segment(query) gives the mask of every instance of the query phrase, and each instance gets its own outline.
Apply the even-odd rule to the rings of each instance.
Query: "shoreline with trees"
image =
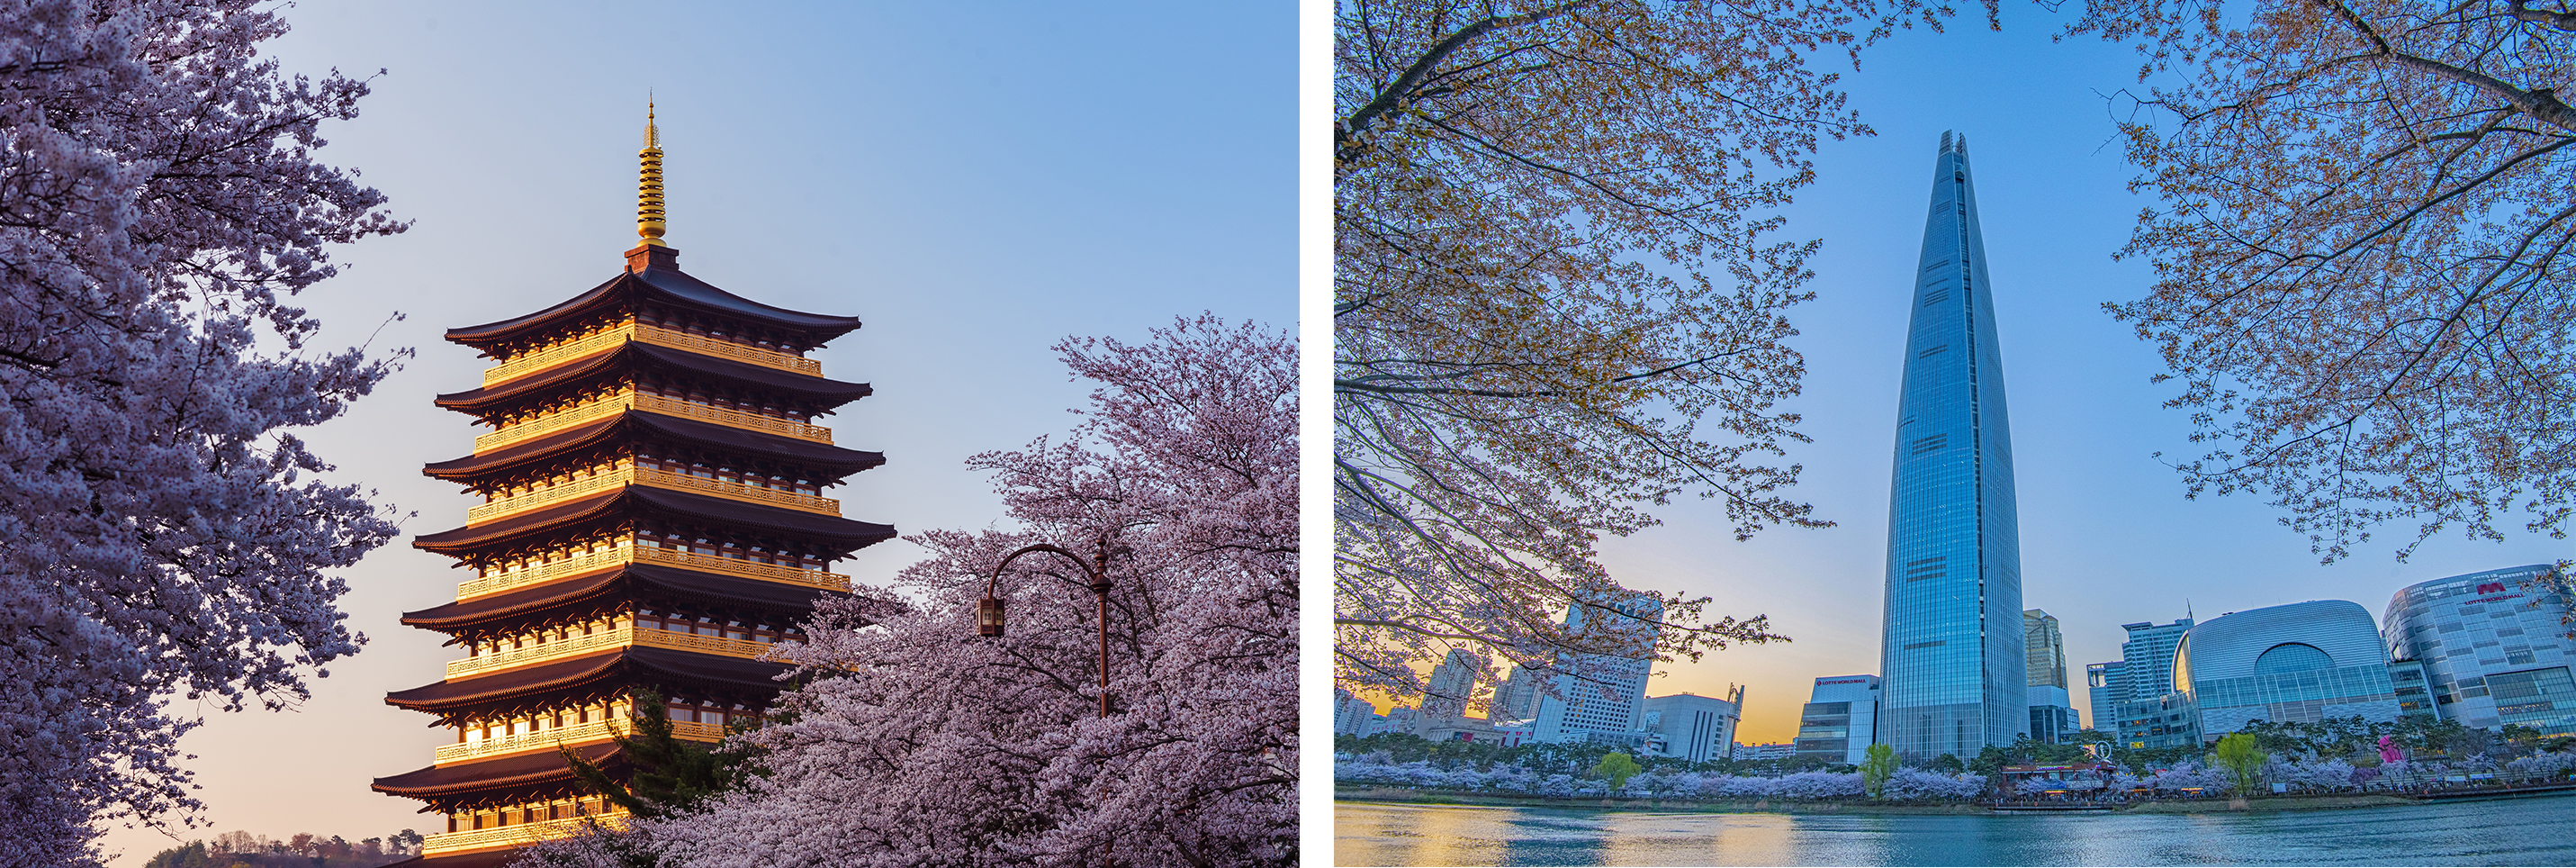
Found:
[[[2008,768],[2091,763],[2096,755],[2082,744],[2058,745],[2028,741],[1987,749],[1971,761],[1943,755],[1916,767],[1902,764],[1891,750],[1876,750],[1860,765],[1834,764],[1818,758],[1690,762],[1664,757],[1636,757],[1611,745],[1433,742],[1405,734],[1336,737],[1334,782],[1337,801],[1724,812],[1982,813],[1998,807],[2136,811],[2280,810],[2413,804],[2425,800],[2576,791],[2576,738],[2547,738],[2520,726],[2500,734],[2467,729],[2455,723],[2412,720],[2374,724],[2355,718],[2304,724],[2260,723],[2203,748],[2101,751],[2111,757],[2092,787],[2049,778],[2028,778],[2008,788]],[[2399,759],[2387,763],[2376,744],[2384,736]],[[2106,740],[2105,734],[2087,730],[2088,742]]]

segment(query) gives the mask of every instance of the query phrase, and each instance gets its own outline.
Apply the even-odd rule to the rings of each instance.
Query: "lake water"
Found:
[[[2067,865],[2576,865],[2576,795],[2537,798],[2328,810],[2186,814],[1854,815],[1719,814],[1543,808],[1431,806],[1336,802],[1334,862],[1338,865],[1890,865],[1894,866]]]

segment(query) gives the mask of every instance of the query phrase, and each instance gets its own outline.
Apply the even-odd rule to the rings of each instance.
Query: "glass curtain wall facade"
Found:
[[[2092,728],[2107,732],[2116,731],[2120,705],[2129,696],[2125,663],[2121,661],[2087,664],[2086,671],[2089,699],[2089,720]]]
[[[2567,582],[2549,565],[2532,565],[2449,577],[2413,585],[2396,592],[2384,613],[2382,636],[2392,657],[2420,661],[2438,715],[2474,728],[2499,729],[2507,723],[2533,727],[2552,734],[2576,734],[2576,678],[2570,677],[2570,644],[2563,634],[2571,613]]]
[[[2209,742],[2259,719],[2280,723],[2314,723],[2331,718],[2360,717],[2371,722],[2394,722],[2402,712],[2390,673],[2390,662],[2372,618],[2361,605],[2347,601],[2323,599],[2233,613],[2193,627],[2177,648],[2173,677],[2197,712],[2198,738]]]
[[[1945,132],[1939,149],[1905,352],[1893,472],[1882,655],[1884,687],[1879,739],[1919,762],[1944,754],[1973,758],[1984,745],[2010,745],[2026,728],[2026,665],[2012,461],[1997,334],[1965,139]]]

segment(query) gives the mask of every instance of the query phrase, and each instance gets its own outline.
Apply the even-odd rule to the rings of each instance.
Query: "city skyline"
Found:
[[[2025,608],[2045,609],[2062,621],[2068,668],[2119,658],[2123,623],[2172,621],[2312,599],[2352,599],[2375,609],[2409,583],[2567,557],[2568,543],[2519,534],[2502,543],[2438,536],[2401,563],[2391,553],[2414,536],[2410,526],[2390,525],[2346,559],[2326,566],[2259,496],[2184,498],[2181,477],[2168,466],[2190,448],[2188,419],[2159,405],[2172,391],[2148,381],[2162,368],[2153,349],[2101,311],[2101,302],[2132,297],[2153,278],[2143,261],[2114,259],[2146,199],[2124,189],[2136,170],[2123,158],[2113,125],[2119,89],[2135,81],[2136,53],[2124,47],[2049,36],[2065,19],[2035,8],[2005,7],[2002,30],[1903,31],[1872,50],[1859,71],[1845,71],[1852,105],[1879,134],[1825,143],[1814,161],[1817,179],[1788,209],[1783,238],[1821,238],[1814,300],[1788,309],[1807,368],[1802,395],[1788,403],[1813,441],[1789,452],[1805,468],[1791,496],[1813,503],[1833,529],[1769,528],[1748,542],[1734,542],[1720,503],[1682,499],[1655,510],[1661,525],[1602,543],[1602,562],[1622,585],[1715,597],[1711,612],[1764,615],[1793,642],[1735,646],[1697,661],[1658,664],[1645,693],[1724,696],[1730,683],[1748,687],[1740,742],[1790,742],[1814,677],[1878,671],[1892,418],[1907,311],[1887,300],[1920,264],[1922,149],[1946,128],[1969,133],[1980,165],[2012,167],[1979,179],[1982,227],[1993,271],[1999,329],[2013,342],[2004,375],[2011,386]],[[2069,684],[2087,724],[2095,719],[2086,689]]]

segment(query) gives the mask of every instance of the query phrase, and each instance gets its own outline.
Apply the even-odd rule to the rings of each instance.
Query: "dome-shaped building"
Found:
[[[2174,690],[2184,693],[2196,712],[2202,741],[2213,740],[2256,720],[2305,723],[2356,716],[2379,722],[2393,722],[2402,714],[2390,673],[2390,661],[2373,617],[2360,604],[2341,600],[2316,600],[2233,613],[2193,626],[2177,645],[2173,669]]]

